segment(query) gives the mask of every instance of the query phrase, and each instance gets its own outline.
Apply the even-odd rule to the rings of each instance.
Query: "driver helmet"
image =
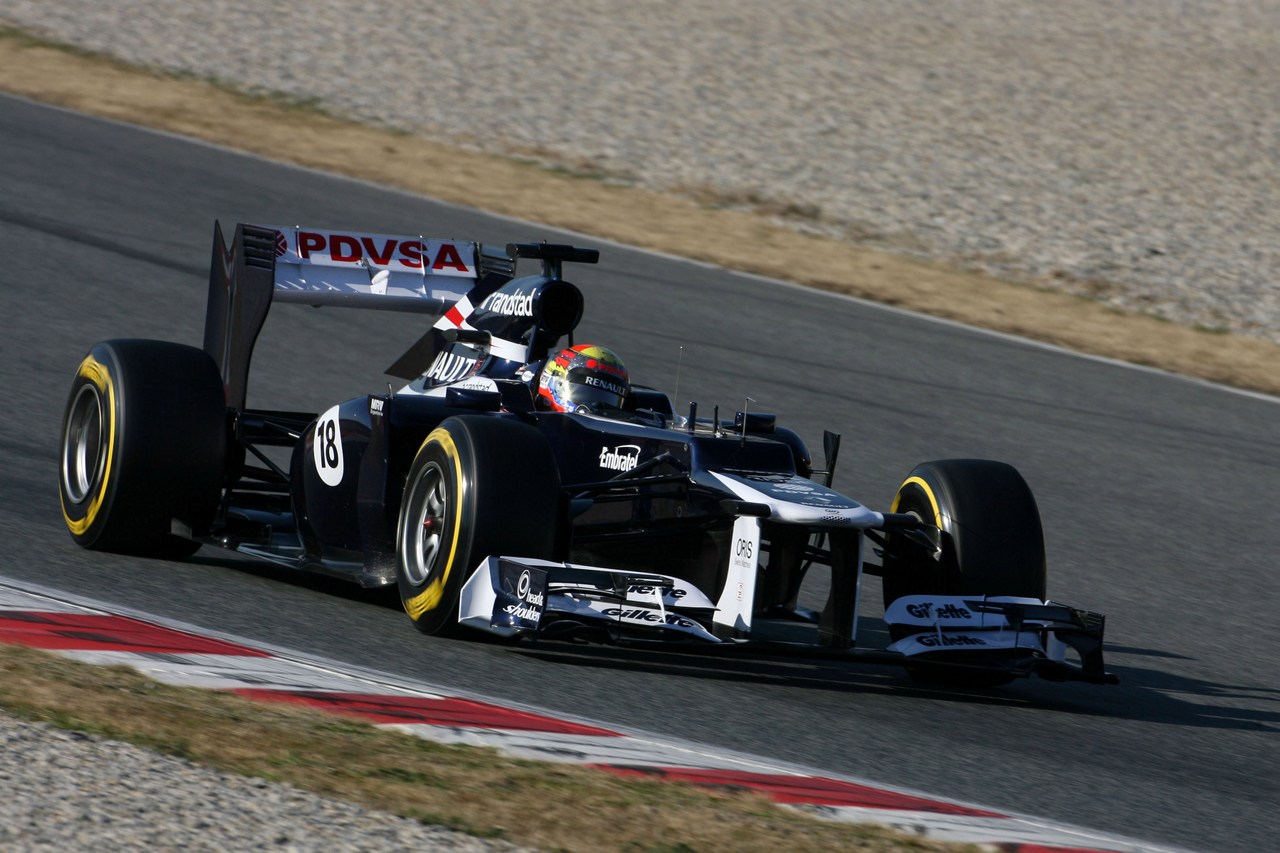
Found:
[[[564,349],[547,360],[540,377],[537,392],[539,402],[549,410],[565,412],[604,412],[621,409],[630,389],[627,369],[615,353],[604,347],[588,344],[583,344]]]

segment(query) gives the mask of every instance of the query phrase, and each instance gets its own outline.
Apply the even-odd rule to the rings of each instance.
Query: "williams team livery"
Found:
[[[925,462],[907,474],[888,509],[873,509],[831,489],[840,436],[826,432],[819,466],[800,437],[768,413],[677,410],[666,394],[634,383],[621,358],[605,345],[573,342],[584,306],[581,290],[561,276],[565,264],[596,264],[599,252],[565,245],[517,243],[505,245],[288,227],[238,225],[229,244],[216,223],[203,347],[122,338],[94,344],[77,369],[65,410],[59,482],[63,517],[74,541],[87,548],[177,559],[205,545],[235,550],[275,564],[336,575],[368,587],[395,585],[412,624],[430,635],[476,631],[502,636],[731,649],[770,647],[903,665],[918,679],[988,685],[1027,675],[1105,683],[1102,615],[1048,601],[1044,541],[1034,496],[1016,469],[988,460],[956,459]],[[417,312],[432,318],[425,333],[389,370],[404,386],[298,412],[248,408],[246,392],[251,353],[269,311],[275,303]],[[862,575],[881,576],[888,643],[869,650],[857,642]],[[797,608],[801,584],[811,570],[828,574],[830,593],[820,613]],[[516,275],[520,259],[538,263],[537,274]]]

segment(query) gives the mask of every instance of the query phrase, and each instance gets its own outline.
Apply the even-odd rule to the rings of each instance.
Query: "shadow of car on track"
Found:
[[[912,682],[904,670],[896,666],[808,656],[765,653],[744,648],[710,648],[696,651],[576,644],[567,642],[539,640],[512,644],[512,653],[549,664],[582,667],[598,667],[667,676],[840,692],[893,694],[945,698],[950,701],[998,704],[1025,704],[1027,698],[999,689],[977,688],[937,688]]]
[[[748,683],[835,692],[870,693],[937,702],[1032,708],[1041,711],[1193,727],[1280,732],[1280,690],[1219,684],[1170,673],[1133,667],[1111,667],[1121,677],[1121,685],[1104,689],[1091,685],[1054,683],[1024,678],[1006,686],[989,688],[936,687],[912,682],[905,671],[889,665],[758,654],[745,649],[694,653],[541,641],[514,644],[512,653],[553,665],[609,668],[674,677]]]
[[[1139,720],[1144,722],[1202,728],[1280,733],[1280,688],[1217,682],[1163,669],[1113,663],[1118,658],[1169,659],[1194,662],[1194,658],[1156,650],[1128,647],[1108,647],[1108,653],[1113,655],[1111,669],[1120,676],[1122,690],[1097,697],[1096,711],[1121,719]]]
[[[395,587],[364,588],[345,579],[278,566],[250,557],[205,547],[183,563],[222,568],[251,575],[266,580],[349,600],[400,610],[401,604]],[[411,637],[417,632],[410,632]]]

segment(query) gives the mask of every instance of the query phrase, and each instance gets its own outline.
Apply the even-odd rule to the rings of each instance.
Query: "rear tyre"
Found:
[[[549,445],[541,433],[526,424],[495,416],[449,417],[427,436],[413,461],[405,486],[397,530],[397,576],[402,605],[418,629],[433,636],[457,633],[459,595],[467,576],[485,557],[503,555],[551,559],[555,552],[559,517],[559,473]]]
[[[941,557],[935,561],[920,545],[898,534],[889,534],[886,543],[883,594],[885,607],[903,595],[1006,595],[1045,599],[1047,575],[1043,531],[1034,496],[1022,476],[1009,464],[987,460],[962,459],[927,462],[916,467],[899,487],[891,511],[911,514],[941,529]],[[907,669],[915,679],[934,684],[996,685],[1012,679],[1003,674],[915,664]],[[906,632],[891,628],[892,639],[900,639]]]
[[[211,357],[198,348],[162,341],[125,339],[96,344],[78,367],[67,403],[62,432],[59,489],[65,524],[74,542],[88,549],[179,559],[192,555],[200,544],[170,533],[173,519],[196,531],[209,528],[220,498],[227,442],[225,398],[220,375]]]

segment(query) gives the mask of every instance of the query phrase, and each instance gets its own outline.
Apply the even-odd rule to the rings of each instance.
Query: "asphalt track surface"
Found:
[[[679,366],[679,398],[732,413],[748,394],[819,448],[824,427],[845,434],[837,487],[881,509],[909,468],[925,459],[964,456],[1000,458],[1019,467],[1037,494],[1047,536],[1052,598],[1107,613],[1109,666],[1123,681],[1116,687],[1024,681],[993,691],[917,687],[894,667],[768,660],[728,661],[579,646],[530,649],[422,637],[388,598],[253,564],[207,548],[184,564],[89,553],[71,544],[59,516],[56,481],[60,421],[72,372],[94,340],[146,336],[200,345],[213,219],[493,240],[590,240],[0,96],[0,388],[0,573],[251,638],[488,695],[919,789],[930,793],[1198,850],[1249,851],[1274,847],[1280,742],[1276,481],[1280,480],[1280,409],[1275,402],[606,244],[600,265],[566,275],[585,291],[588,310],[576,340],[606,343],[622,353],[636,380],[672,391]],[[313,410],[386,386],[381,371],[421,332],[424,320],[378,312],[319,310],[281,305],[268,320],[250,378],[250,405]],[[872,578],[863,595],[874,602],[880,591]]]

